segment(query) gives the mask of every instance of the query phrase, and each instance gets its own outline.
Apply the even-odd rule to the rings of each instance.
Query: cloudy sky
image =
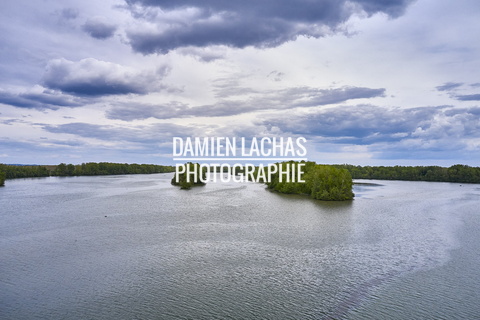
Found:
[[[172,164],[172,136],[273,137],[305,137],[308,141],[308,158],[319,163],[347,163],[359,165],[450,165],[459,163],[480,167],[480,2],[476,0],[240,0],[106,0],[102,1],[4,0],[0,10],[0,163],[50,164],[98,161]]]

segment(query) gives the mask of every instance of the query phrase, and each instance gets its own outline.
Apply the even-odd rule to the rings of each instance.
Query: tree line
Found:
[[[148,164],[136,164],[100,162],[101,163],[90,162],[77,165],[61,163],[62,164],[51,166],[39,166],[35,165],[29,166],[0,164],[0,181],[7,179],[34,177],[63,176],[79,176],[102,175],[140,174],[164,173],[176,170],[173,166],[168,166]]]
[[[390,180],[424,181],[441,182],[470,183],[480,183],[480,167],[473,167],[459,164],[448,167],[432,166],[357,166],[345,164],[341,165],[334,165],[334,167],[348,170],[350,173],[353,179],[367,179]]]
[[[49,169],[45,166],[32,166],[14,165],[10,165],[0,164],[0,173],[4,174],[5,179],[25,178],[32,177],[47,177],[51,175]]]
[[[102,175],[111,175],[134,174],[147,174],[173,172],[176,169],[172,166],[168,166],[148,164],[140,164],[114,163],[102,162],[98,163],[92,162],[87,163],[83,163],[79,165],[66,164],[62,163],[56,166],[52,173],[55,176],[79,176]]]
[[[403,180],[416,181],[453,182],[460,183],[480,183],[480,167],[474,167],[458,164],[450,167],[430,166],[358,166],[346,164],[340,165],[332,165],[327,167],[347,170],[353,179]],[[173,172],[176,167],[147,164],[127,164],[102,162],[98,163],[91,162],[78,165],[62,163],[58,165],[48,166],[24,166],[0,164],[0,186],[4,185],[6,179],[34,177],[63,176],[102,175],[135,174],[143,174]],[[294,187],[284,185],[274,186],[272,185],[271,189],[283,189],[284,191]],[[314,162],[308,162],[306,167],[310,170],[309,166],[313,166]],[[324,168],[323,171],[329,171],[329,169]]]

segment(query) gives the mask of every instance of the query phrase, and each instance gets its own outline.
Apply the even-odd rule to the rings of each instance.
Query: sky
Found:
[[[480,2],[476,0],[249,0],[240,1],[218,0],[107,0],[101,1],[3,0],[0,12],[0,163],[43,164],[102,162],[172,164],[172,137],[303,137],[307,139],[308,159],[317,163],[367,165],[480,165]]]

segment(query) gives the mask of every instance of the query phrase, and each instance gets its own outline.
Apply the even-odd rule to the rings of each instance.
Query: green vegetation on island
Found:
[[[315,199],[331,201],[340,201],[353,199],[354,195],[352,188],[353,184],[351,176],[347,169],[342,169],[327,165],[320,165],[313,162],[304,162],[303,172],[302,180],[305,182],[300,182],[295,179],[293,171],[288,182],[286,177],[282,175],[282,181],[280,181],[280,169],[269,177],[266,182],[268,188],[282,193],[295,194],[305,194]],[[284,173],[288,164],[299,163],[291,161],[275,164],[282,167]]]
[[[206,184],[206,183],[202,181],[206,181],[206,172],[205,168],[203,168],[197,163],[192,163],[190,162],[185,165],[183,172],[179,172],[175,174],[171,181],[171,185],[180,186],[181,189],[186,189],[186,190],[190,189],[195,186],[202,186]]]

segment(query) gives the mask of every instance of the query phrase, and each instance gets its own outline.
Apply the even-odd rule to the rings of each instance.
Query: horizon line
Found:
[[[286,160],[291,161],[308,161],[308,159],[306,158],[245,158],[230,158],[214,157],[212,158],[173,158],[174,161],[218,161],[222,160],[227,161],[241,161],[245,160],[258,161],[265,161],[269,160],[278,161]]]

